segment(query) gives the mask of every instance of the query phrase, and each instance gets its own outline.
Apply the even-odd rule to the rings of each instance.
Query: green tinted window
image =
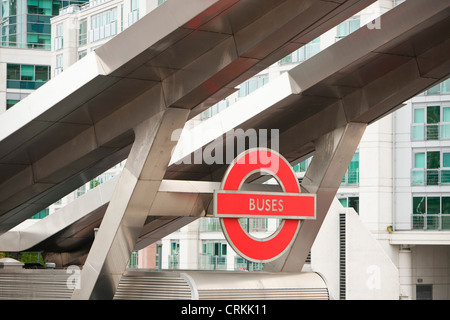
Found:
[[[34,81],[34,66],[32,65],[22,65],[21,68],[21,80]]]
[[[19,102],[19,100],[8,99],[7,102],[6,109],[8,109],[15,105],[15,104]]]
[[[425,113],[423,108],[416,108],[418,109],[414,109],[414,123],[424,123],[425,121]]]
[[[436,214],[440,213],[440,197],[427,197],[427,214]]]
[[[414,168],[425,168],[425,154],[423,153],[416,153],[414,156]]]
[[[442,197],[442,213],[445,214],[450,214],[450,197]]]
[[[413,197],[413,214],[424,214],[425,212],[425,197]]]
[[[16,64],[8,64],[7,67],[7,79],[10,80],[20,80],[20,65]]]
[[[440,168],[440,152],[438,151],[429,151],[431,152],[427,152],[427,168],[430,169],[436,169]]]
[[[431,106],[427,107],[427,123],[431,124],[434,123],[439,123],[440,121],[440,106]]]
[[[49,79],[49,67],[47,66],[35,66],[35,80],[38,81],[48,81]]]

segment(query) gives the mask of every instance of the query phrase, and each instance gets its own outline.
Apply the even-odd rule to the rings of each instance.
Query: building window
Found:
[[[450,151],[434,151],[428,150],[426,151],[418,151],[414,152],[413,159],[414,163],[411,178],[412,185],[438,185],[450,183]]]
[[[57,8],[57,12],[55,9],[56,12],[53,11],[53,1],[45,0],[28,0],[27,3],[27,10],[29,14],[48,15],[57,15],[59,12],[59,8]]]
[[[354,186],[359,184],[359,152],[356,152],[353,157],[351,161],[347,171],[342,181],[342,186]]]
[[[224,110],[229,106],[229,100],[225,99],[223,99],[217,103],[201,113],[200,118],[202,120],[204,120],[210,118],[215,115]]]
[[[448,79],[444,81],[437,85],[432,87],[424,92],[423,93],[422,95],[437,95],[450,94],[450,79]]]
[[[202,232],[221,232],[221,226],[220,222],[218,218],[206,218],[206,217],[199,220],[199,231]]]
[[[450,107],[446,106],[432,105],[433,106],[415,107],[413,110],[413,122],[411,132],[411,136],[412,140],[429,140],[450,139]]]
[[[359,152],[357,151],[352,158],[347,171],[342,181],[341,185],[344,186],[355,186],[359,184]],[[293,167],[294,172],[306,172],[311,162],[312,158],[313,157],[311,157],[293,166]]]
[[[413,195],[412,206],[413,207],[412,220],[413,229],[418,230],[450,230],[450,196],[442,195],[431,195]]]
[[[56,64],[54,72],[54,76],[56,76],[63,72],[63,54],[60,54],[56,56]]]
[[[84,186],[79,187],[77,190],[76,196],[79,197],[85,194],[86,192],[86,185],[82,185]]]
[[[129,26],[136,22],[139,18],[139,0],[130,0],[131,4],[130,2],[131,12],[129,13],[128,20],[128,24]]]
[[[240,98],[244,97],[248,95],[257,89],[263,86],[268,83],[269,79],[268,76],[257,76],[252,78],[240,85],[239,94]]]
[[[237,256],[236,256],[234,260],[234,269],[237,270],[257,271],[262,271],[264,267],[265,264],[263,263],[252,262],[245,259],[241,257]]]
[[[84,51],[79,51],[78,54],[78,60],[80,60],[87,55],[87,50],[82,50]]]
[[[360,28],[360,19],[359,15],[345,21],[338,25],[337,30],[337,34],[336,38],[337,40],[341,39],[355,31]]]
[[[11,99],[7,99],[6,106],[7,111],[9,109],[19,102],[20,100]]]
[[[293,167],[294,172],[306,172],[306,171],[310,164],[312,159],[312,157],[309,157],[309,158],[301,162],[294,166]]]
[[[50,19],[54,16],[58,15],[61,7],[73,4],[79,4],[84,3],[88,0],[72,1],[48,0],[35,0],[19,1],[15,0],[11,1],[2,0],[1,5],[1,17],[2,23],[0,28],[1,34],[1,46],[50,50],[52,44]]]
[[[130,258],[128,264],[128,268],[138,268],[139,262],[139,258],[138,251],[133,251],[130,256]]]
[[[394,4],[393,5],[394,7],[397,6],[405,1],[406,0],[394,0]]]
[[[80,22],[79,29],[79,46],[82,46],[87,44],[87,20],[85,19]]]
[[[199,268],[209,270],[222,270],[226,269],[227,261],[226,263],[227,249],[227,244],[223,241],[206,240],[202,242],[202,252],[199,257]]]
[[[266,218],[254,218],[256,219],[250,218],[240,218],[239,221],[240,224],[242,229],[247,231],[247,233],[260,232],[264,232],[268,231],[268,219]]]
[[[299,63],[304,61],[310,58],[316,54],[320,52],[320,38],[316,38],[316,39],[302,47],[298,49],[284,58],[279,61],[281,65],[293,63]]]
[[[31,217],[30,219],[42,219],[49,215],[49,209],[47,208],[43,210],[42,210],[36,214]]]
[[[61,50],[63,47],[63,24],[61,23],[56,26],[56,36],[54,40],[54,46],[55,50]]]
[[[172,240],[170,244],[171,248],[170,247],[169,265],[169,269],[178,269],[180,261],[179,262],[180,249],[180,245],[178,240]]]
[[[352,208],[356,211],[355,212],[359,214],[359,196],[347,195],[339,195],[337,196],[339,201],[344,208]]]
[[[90,42],[94,42],[113,36],[117,34],[117,9],[112,9],[107,11],[106,11],[91,17],[91,19]]]
[[[14,89],[28,89],[33,90],[38,88],[48,81],[50,77],[50,67],[48,66],[23,65],[17,64],[7,64],[7,88]]]

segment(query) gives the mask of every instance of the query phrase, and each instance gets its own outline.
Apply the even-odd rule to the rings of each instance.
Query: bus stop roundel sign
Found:
[[[276,259],[289,249],[297,235],[302,219],[316,219],[316,195],[300,193],[300,187],[296,176],[290,164],[279,154],[272,150],[264,148],[248,149],[234,159],[227,169],[221,184],[221,189],[214,192],[214,216],[220,218],[222,229],[227,241],[240,256],[250,261],[257,262],[268,262]],[[241,226],[238,218],[277,218],[282,220],[277,230],[272,235],[261,239],[248,234]],[[272,175],[278,182],[283,192],[257,192],[240,190],[248,177],[258,172]]]

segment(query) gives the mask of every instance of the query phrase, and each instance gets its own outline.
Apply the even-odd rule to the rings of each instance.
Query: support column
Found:
[[[317,197],[316,219],[302,221],[298,235],[290,249],[285,255],[274,261],[265,265],[264,271],[301,272],[306,258],[311,248],[340,185],[345,173],[358,146],[367,124],[363,123],[348,123],[348,124],[329,133],[324,135],[315,142],[315,152],[310,165],[301,184],[302,190],[311,193],[315,193]]]
[[[398,266],[400,286],[400,300],[412,300],[414,284],[412,280],[412,265],[411,248],[408,246],[401,246],[399,250],[399,259]]]
[[[135,140],[127,161],[105,214],[80,276],[79,288],[75,289],[71,299],[112,299],[114,295],[138,238],[165,173],[171,157],[171,152],[175,143],[170,138],[173,131],[183,127],[189,115],[189,110],[174,108],[169,108],[158,113],[142,123],[135,128]]]

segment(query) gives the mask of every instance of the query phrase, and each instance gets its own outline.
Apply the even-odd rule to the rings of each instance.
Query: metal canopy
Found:
[[[235,81],[240,81],[279,58],[319,35],[312,32],[325,27],[320,19],[313,29],[306,27],[299,33],[294,27],[300,21],[293,18],[291,25],[284,14],[293,14],[286,7],[291,1],[280,3],[268,2],[245,23],[236,10],[250,10],[253,1],[217,1],[193,19],[165,37],[173,46],[157,40],[152,48],[142,49],[149,44],[130,44],[139,54],[128,53],[121,44],[136,39],[127,33],[139,34],[147,29],[149,21],[143,18],[135,28],[120,35],[85,60],[63,73],[68,80],[75,76],[84,78],[73,91],[73,96],[66,91],[55,104],[59,106],[28,119],[19,130],[6,126],[4,138],[0,143],[11,151],[2,157],[9,160],[0,167],[3,180],[0,189],[11,191],[7,200],[0,199],[1,221],[4,232],[40,208],[57,200],[60,195],[94,177],[104,169],[126,157],[135,139],[135,129],[143,118],[155,118],[165,108],[193,110],[186,119],[193,116],[218,97]],[[319,221],[311,225],[304,244],[295,244],[292,252],[267,267],[275,271],[301,271],[303,256],[314,240],[339,181],[340,172],[348,166],[345,154],[352,154],[366,125],[395,110],[406,100],[447,78],[450,73],[450,33],[449,4],[437,0],[431,6],[428,0],[408,1],[381,17],[382,29],[362,28],[279,78],[185,135],[221,125],[222,131],[212,138],[226,137],[226,132],[232,128],[280,129],[280,152],[292,163],[313,152],[320,155],[306,175],[307,181],[301,186],[309,191],[318,190],[323,206]],[[171,232],[170,222],[177,227],[207,213],[209,192],[186,192],[191,210],[171,216],[157,205],[159,196],[169,205],[172,196],[181,190],[173,180],[220,181],[227,164],[205,165],[171,164],[160,178],[154,200],[146,213],[147,217],[135,242],[135,247],[142,247]],[[11,144],[18,131],[32,137],[42,127],[47,134],[67,124],[72,125],[71,141],[39,146],[45,135],[36,135],[36,139],[16,149]],[[182,40],[202,42],[200,48],[180,67],[171,57],[176,47],[186,51]],[[18,106],[16,113],[26,113],[28,106],[64,82],[59,76]],[[111,296],[118,281],[101,271],[100,283],[108,289],[91,288],[98,297]],[[339,20],[356,7],[345,1],[330,15]],[[260,27],[278,15],[284,18],[282,25],[259,33]],[[60,231],[73,241],[78,232],[86,231],[77,222],[73,222],[76,232]],[[23,176],[22,189],[14,190],[7,181]],[[279,36],[294,28],[297,36],[277,42]],[[218,141],[203,141],[198,148],[213,148]],[[45,160],[61,158],[43,171]],[[190,156],[198,149],[192,148],[179,153]],[[85,221],[91,217],[88,209],[83,221],[90,229],[93,225]],[[24,159],[26,153],[28,162],[19,164],[11,159]],[[131,96],[114,97],[119,92],[129,92]],[[14,174],[4,173],[4,168],[15,168]],[[37,158],[32,147],[46,155]],[[193,31],[185,34],[187,25],[195,27]],[[214,38],[213,44],[204,44],[208,37]],[[58,237],[51,237],[47,243],[58,242]],[[84,93],[90,93],[93,99],[89,103]],[[310,2],[304,1],[306,8],[315,8]],[[168,56],[155,54],[156,47]],[[161,147],[157,134],[155,148]],[[246,39],[244,30],[253,30]],[[161,15],[174,1],[159,11]],[[91,73],[80,73],[87,66]],[[92,143],[81,143],[86,136]],[[259,105],[253,106],[251,101],[261,101]],[[113,262],[105,258],[106,267]],[[227,37],[225,30],[233,30]],[[334,141],[331,150],[328,141]],[[6,206],[16,204],[13,210]],[[168,205],[165,210],[176,209]],[[218,31],[221,35],[210,35]],[[198,31],[200,38],[194,38]],[[97,99],[103,103],[93,103]]]
[[[398,107],[404,101],[447,77],[449,70],[445,46],[449,46],[448,11],[436,9],[437,14],[433,14],[416,25],[418,15],[410,10],[421,11],[421,6],[415,6],[408,11],[395,9],[382,18],[384,29],[371,31],[365,27],[347,37],[317,56],[303,63],[218,115],[183,133],[171,163],[192,157],[197,150],[214,145],[214,139],[219,139],[232,129],[275,128],[282,130],[280,139],[282,151],[292,162],[315,150],[314,141],[323,134],[339,127],[347,121],[372,122]],[[136,245],[136,249],[142,248],[199,216],[210,204],[212,191],[217,187],[226,164],[215,166],[203,164],[190,165],[182,164],[171,164],[164,178],[177,180],[164,180],[151,214]],[[58,215],[70,217],[75,221],[64,221],[59,228],[45,236],[39,230],[52,230],[51,226],[58,225],[52,219],[64,220],[53,215],[24,230],[12,232],[0,238],[0,250],[9,251],[36,250],[63,252],[83,248],[86,255],[93,238],[91,230],[99,225],[117,182],[116,178],[101,185],[62,210]],[[411,77],[414,61],[424,61],[434,53],[428,67],[440,73],[432,78],[426,74]],[[301,76],[316,65],[320,65],[329,72],[319,76],[315,81]],[[218,132],[201,142],[202,135],[195,132]],[[405,26],[401,29],[386,22],[398,20]],[[348,59],[330,60],[330,56],[342,56]],[[355,54],[351,57],[346,56],[349,47],[358,49],[349,51]],[[189,143],[198,138],[199,148]],[[176,206],[169,206],[174,198],[179,199]],[[182,205],[179,198],[180,193],[184,193]],[[364,41],[370,43],[373,47],[364,46]],[[243,108],[250,111],[246,114],[240,112]],[[332,115],[328,119],[324,116],[327,112]],[[418,55],[412,51],[413,46],[417,51]],[[310,83],[300,85],[301,81]],[[259,101],[255,107],[253,101]],[[220,131],[213,130],[221,127]],[[75,212],[81,216],[76,217]]]
[[[127,157],[135,137],[133,128],[156,111],[169,107],[189,109],[191,118],[222,97],[242,81],[369,5],[374,0],[352,0],[335,2],[306,0],[275,1],[271,0],[209,0],[193,1],[169,0],[104,45],[69,68],[0,117],[0,234],[5,232],[95,177]]]

